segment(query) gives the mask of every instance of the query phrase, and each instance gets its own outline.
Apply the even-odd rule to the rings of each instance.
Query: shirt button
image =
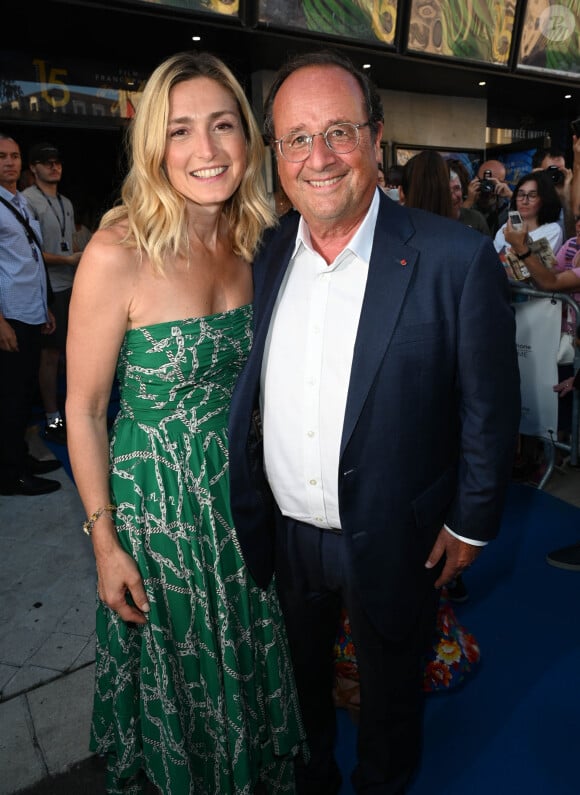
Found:
[[[310,485],[314,485],[313,486],[317,484],[317,480],[315,479],[310,479],[309,481]]]
[[[315,433],[316,432],[312,431],[313,430],[307,432],[307,436],[311,438],[314,437]]]

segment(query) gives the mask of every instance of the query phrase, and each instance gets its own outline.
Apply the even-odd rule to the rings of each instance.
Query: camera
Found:
[[[555,186],[564,181],[564,175],[560,169],[554,165],[546,167],[545,172],[551,179]]]
[[[488,169],[484,171],[483,177],[480,181],[480,192],[483,194],[493,194],[495,191],[495,183],[491,180],[492,174],[491,170]]]

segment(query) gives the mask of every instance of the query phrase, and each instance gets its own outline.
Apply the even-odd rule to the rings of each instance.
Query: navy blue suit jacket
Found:
[[[520,416],[519,376],[515,345],[515,325],[506,275],[489,238],[454,221],[397,205],[382,194],[353,359],[342,437],[338,476],[340,516],[352,575],[371,620],[388,636],[400,635],[418,612],[439,570],[426,571],[424,564],[443,523],[469,539],[488,541],[498,532],[506,486],[509,482]],[[274,304],[293,249],[299,216],[292,212],[267,236],[254,265],[254,344],[233,396],[229,429],[231,496],[234,521],[247,566],[262,588],[270,581],[274,568],[273,546],[275,506],[263,472],[262,447],[256,419],[263,351]]]

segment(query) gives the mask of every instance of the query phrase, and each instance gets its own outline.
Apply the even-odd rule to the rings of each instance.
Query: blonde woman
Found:
[[[68,342],[68,390],[69,450],[75,478],[88,518],[84,529],[91,534],[98,576],[96,689],[91,748],[108,756],[107,793],[145,792],[149,782],[168,795],[293,792],[293,758],[300,748],[302,733],[285,634],[274,590],[260,592],[243,564],[230,512],[226,429],[231,391],[251,345],[252,257],[265,227],[274,221],[261,184],[262,140],[242,89],[226,66],[212,55],[181,53],[162,63],[147,82],[130,134],[130,170],[122,189],[122,203],[106,214],[82,256],[73,291]],[[122,398],[109,445],[106,410],[116,370]]]

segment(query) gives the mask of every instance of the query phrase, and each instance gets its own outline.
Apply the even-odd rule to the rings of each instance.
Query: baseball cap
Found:
[[[29,153],[29,164],[39,163],[43,163],[53,159],[61,161],[60,151],[52,144],[47,142],[42,142],[32,146]]]

